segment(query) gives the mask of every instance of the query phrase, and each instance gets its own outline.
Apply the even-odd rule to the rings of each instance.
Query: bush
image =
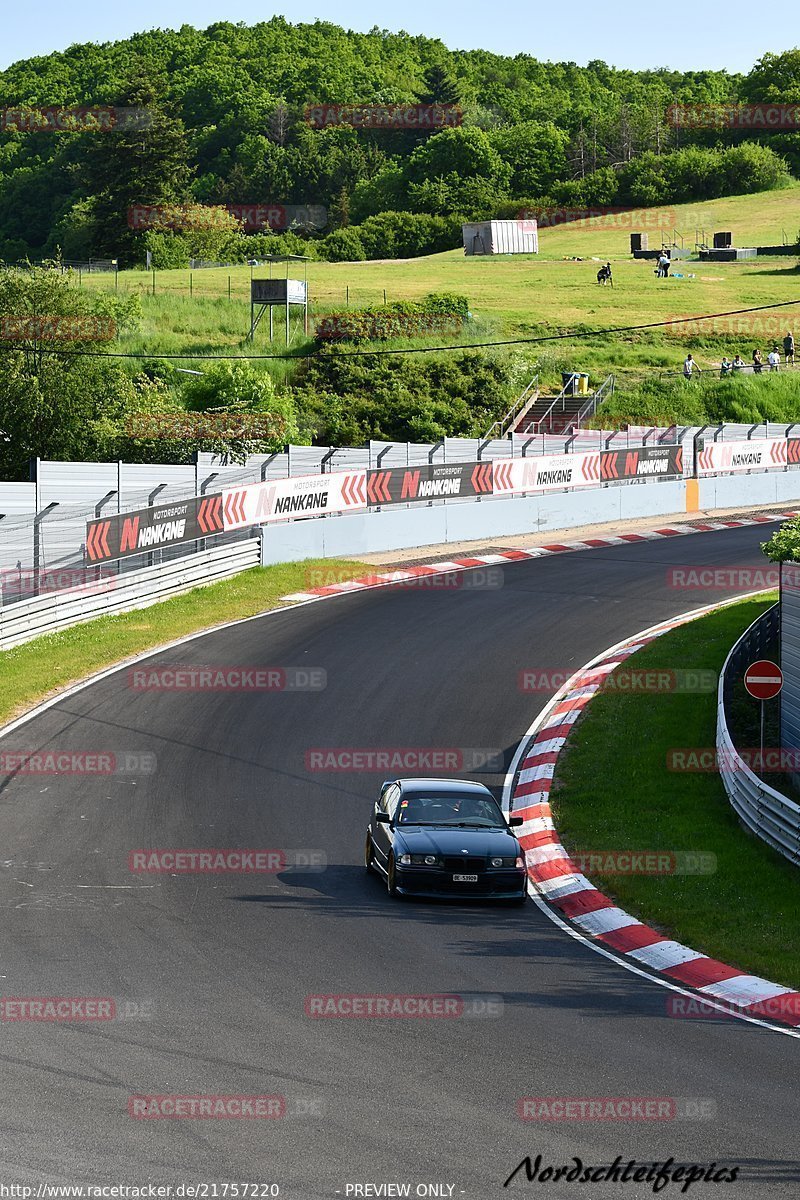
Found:
[[[270,255],[296,255],[318,260],[319,256],[319,240],[307,239],[292,231],[281,233],[259,233],[245,236],[241,250],[241,261],[264,258]]]
[[[148,230],[141,239],[145,251],[150,251],[152,267],[160,270],[188,268],[191,255],[188,243],[183,234],[152,230]]]
[[[428,213],[390,212],[368,217],[361,225],[352,225],[334,231],[319,243],[320,250],[329,261],[356,261],[397,258],[411,258],[436,253],[455,248],[461,244],[461,216],[433,216]]]
[[[469,303],[468,298],[458,293],[446,292],[444,293],[430,293],[419,303],[425,312],[434,313],[456,314],[466,320],[470,315]]]
[[[318,342],[345,341],[354,342],[383,341],[399,338],[433,335],[438,336],[459,334],[469,314],[469,303],[466,297],[453,293],[432,293],[420,302],[404,301],[392,303],[377,309],[350,310],[328,314],[320,319],[315,328],[314,336]]]
[[[662,155],[647,153],[624,165],[619,174],[619,203],[630,204],[678,203],[718,198],[728,195],[760,192],[787,186],[791,181],[785,162],[773,149],[750,142],[725,148],[711,148],[691,146]]]
[[[367,219],[357,228],[367,259],[416,257],[452,248],[460,243],[460,228],[456,230],[451,220],[422,213],[387,212]]]
[[[446,436],[480,437],[506,411],[518,384],[512,359],[489,357],[469,351],[444,359],[387,355],[350,358],[324,352],[309,361],[295,399],[319,444],[359,444],[371,438],[393,441],[431,441]]]
[[[336,230],[322,239],[321,248],[323,254],[326,259],[333,262],[362,261],[367,257],[363,243],[356,227],[351,226]]]
[[[525,209],[531,212],[564,207],[579,209],[609,205],[637,207],[718,198],[728,195],[760,192],[788,186],[791,181],[785,160],[771,148],[750,142],[726,148],[713,148],[693,146],[659,155],[653,152],[644,153],[621,167],[617,173],[611,167],[603,167],[581,179],[552,183],[549,194],[535,198],[522,198],[493,204],[490,216],[501,219],[516,219]]]

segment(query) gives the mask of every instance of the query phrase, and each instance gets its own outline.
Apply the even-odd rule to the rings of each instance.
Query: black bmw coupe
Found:
[[[473,781],[416,778],[383,782],[366,835],[365,866],[385,879],[390,895],[413,895],[427,897],[470,897],[524,903],[528,891],[524,853],[510,826],[522,824],[522,817],[506,818],[488,788]]]

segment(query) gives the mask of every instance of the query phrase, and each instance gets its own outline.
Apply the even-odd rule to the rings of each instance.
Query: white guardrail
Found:
[[[144,608],[197,587],[213,583],[260,564],[260,538],[255,538],[215,548],[125,574],[100,579],[94,584],[86,584],[73,589],[49,592],[8,607],[0,607],[0,649],[6,650],[39,636],[106,615]]]
[[[749,830],[794,864],[800,866],[800,806],[781,793],[765,784],[751,769],[739,754],[733,743],[728,727],[725,708],[726,697],[734,681],[741,682],[737,669],[740,664],[760,656],[767,641],[777,633],[780,609],[778,603],[754,622],[736,642],[727,657],[721,672],[718,691],[717,726],[717,753],[720,775],[732,806],[740,819]]]

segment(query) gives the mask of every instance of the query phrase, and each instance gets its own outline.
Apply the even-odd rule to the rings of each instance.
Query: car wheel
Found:
[[[394,897],[398,897],[394,856],[390,854],[388,862],[387,873],[387,889],[390,896]]]
[[[374,873],[374,854],[372,841],[370,833],[368,831],[366,838],[364,858],[364,862],[365,868],[368,873]]]

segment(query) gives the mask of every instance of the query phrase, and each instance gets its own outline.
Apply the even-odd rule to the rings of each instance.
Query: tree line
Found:
[[[63,52],[15,63],[0,75],[3,111],[53,105],[144,109],[150,124],[105,132],[27,131],[5,119],[0,127],[0,259],[8,262],[62,252],[65,258],[116,257],[124,264],[140,263],[148,247],[156,258],[182,260],[199,249],[223,252],[226,244],[190,233],[130,229],[126,215],[136,205],[284,204],[325,206],[328,228],[273,236],[229,231],[232,256],[288,249],[299,234],[312,255],[329,258],[390,257],[385,238],[404,256],[456,245],[460,220],[512,214],[524,206],[673,203],[783,186],[800,170],[800,132],[683,128],[667,119],[670,105],[800,102],[800,50],[765,55],[747,75],[720,71],[618,70],[603,63],[544,63],[527,54],[506,57],[482,50],[451,51],[438,40],[375,29],[362,35],[326,22],[293,25],[278,16],[252,27],[220,22],[205,29],[153,30],[116,43],[76,45]],[[448,106],[459,114],[454,128],[313,128],[307,110],[318,105],[409,105],[418,103]]]

